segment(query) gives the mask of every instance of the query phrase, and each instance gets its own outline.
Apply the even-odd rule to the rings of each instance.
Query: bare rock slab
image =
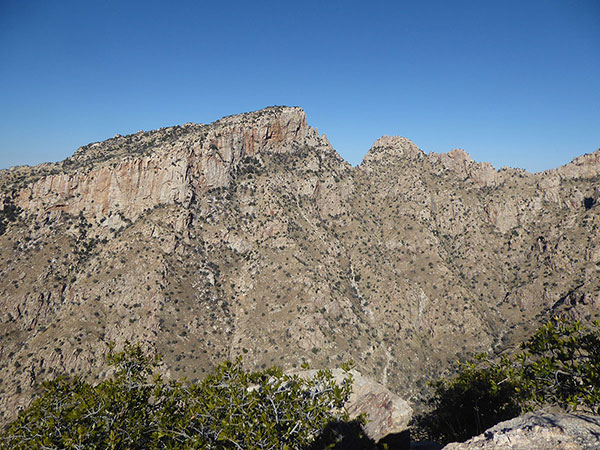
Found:
[[[442,450],[485,450],[489,449],[502,450],[506,449],[517,450],[595,450],[600,448],[600,417],[583,414],[562,414],[539,412],[533,412],[499,423],[482,434],[462,443],[452,443],[445,446]]]

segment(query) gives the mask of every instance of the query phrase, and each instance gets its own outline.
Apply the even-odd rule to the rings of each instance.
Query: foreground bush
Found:
[[[155,372],[159,361],[145,355],[138,346],[128,345],[122,353],[109,352],[108,360],[115,370],[113,377],[93,386],[79,378],[59,378],[44,384],[41,396],[12,423],[0,437],[0,449],[250,449],[299,449],[318,444],[323,448],[329,448],[338,438],[330,424],[349,420],[342,407],[351,392],[352,378],[350,374],[340,384],[336,383],[329,371],[320,371],[312,380],[286,375],[278,367],[253,374],[242,370],[241,361],[221,363],[214,373],[198,384],[166,381]]]
[[[523,343],[514,355],[502,357],[499,361],[485,355],[479,355],[475,362],[459,365],[459,372],[455,377],[434,383],[434,393],[429,402],[430,411],[415,419],[415,434],[444,443],[469,439],[501,421],[515,417],[528,410],[549,405],[569,410],[579,409],[598,414],[600,407],[600,326],[584,327],[579,321],[554,320],[539,328],[529,340]]]

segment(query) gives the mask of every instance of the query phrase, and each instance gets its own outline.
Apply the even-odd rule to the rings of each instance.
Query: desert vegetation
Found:
[[[0,436],[0,448],[5,449],[216,449],[304,449],[333,448],[352,429],[352,439],[372,444],[360,431],[363,417],[351,422],[343,407],[352,389],[351,373],[339,384],[328,370],[318,371],[315,376],[306,378],[295,375],[286,375],[277,367],[258,372],[243,371],[241,359],[221,363],[202,382],[167,381],[159,374],[160,358],[148,356],[139,345],[127,344],[123,351],[117,353],[112,346],[106,359],[114,371],[112,377],[93,385],[78,377],[60,377],[44,383],[39,397],[12,422]]]
[[[569,321],[565,319],[555,319],[542,326],[512,354],[505,355],[498,359],[483,354],[478,356],[475,361],[460,364],[457,375],[433,383],[435,390],[429,401],[430,410],[415,419],[415,434],[441,442],[463,441],[482,432],[499,422],[515,417],[524,412],[545,407],[555,407],[564,410],[580,410],[596,414],[600,411],[600,325],[597,321],[593,326],[584,326],[578,321]]]

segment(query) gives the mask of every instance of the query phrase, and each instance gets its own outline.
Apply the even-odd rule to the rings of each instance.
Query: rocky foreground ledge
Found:
[[[376,442],[388,444],[389,450],[550,450],[600,450],[600,417],[581,413],[553,413],[540,411],[527,413],[513,419],[498,423],[480,435],[462,443],[451,443],[445,446],[431,442],[410,442],[408,435],[409,422],[412,416],[412,409],[407,402],[374,380],[355,370],[350,370],[353,380],[353,392],[346,406],[352,419],[365,412],[369,419],[364,428],[367,435]],[[339,368],[332,371],[336,381],[341,382],[348,374]],[[301,377],[313,377],[317,370],[298,372]]]
[[[442,448],[445,450],[574,450],[596,450],[600,448],[600,417],[583,414],[576,414],[537,412],[533,412],[499,423],[482,434],[462,443],[452,443]],[[422,446],[418,445],[410,446],[414,449],[433,450],[435,446]]]

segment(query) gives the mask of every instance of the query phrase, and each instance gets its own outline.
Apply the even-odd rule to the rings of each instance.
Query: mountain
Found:
[[[260,111],[227,117],[208,125],[188,124],[114,138],[82,147],[62,162],[0,170],[0,415],[11,418],[40,382],[59,373],[82,374],[93,381],[107,375],[103,358],[108,342],[136,341],[163,354],[169,377],[197,379],[221,360],[242,356],[248,369],[279,365],[290,370],[307,361],[313,367],[334,367],[352,358],[360,371],[415,402],[427,389],[426,381],[449,371],[453,362],[483,351],[499,352],[521,341],[543,321],[556,314],[592,320],[600,316],[599,194],[600,151],[579,157],[566,166],[536,174],[474,162],[463,150],[426,154],[406,138],[385,136],[377,140],[358,167],[352,167],[337,154],[326,138],[308,125],[304,111],[294,107],[272,107]]]

